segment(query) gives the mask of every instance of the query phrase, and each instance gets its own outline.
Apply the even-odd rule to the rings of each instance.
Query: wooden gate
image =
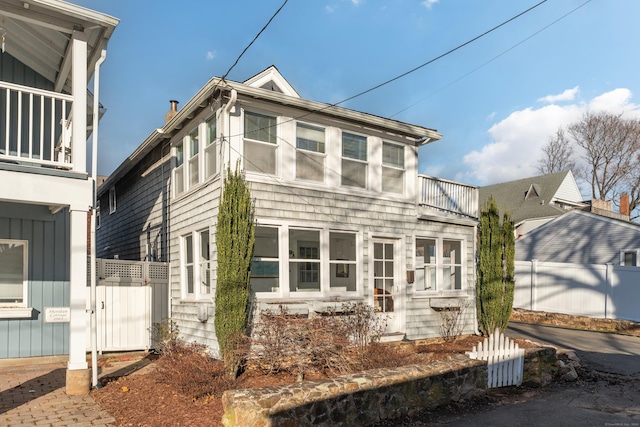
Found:
[[[96,291],[97,325],[97,348],[99,352],[110,351],[123,351],[148,350],[152,345],[152,327],[154,323],[160,323],[164,318],[169,317],[169,300],[168,267],[166,263],[129,261],[109,259],[96,259],[97,283]],[[88,344],[86,348],[91,349],[90,321],[88,322],[87,331]],[[90,306],[90,287],[87,287],[87,306]]]
[[[487,360],[488,364],[488,379],[487,384],[488,388],[492,388],[513,385],[520,385],[522,382],[524,367],[524,349],[520,349],[519,346],[507,337],[496,328],[495,332],[478,345],[473,347],[472,351],[468,353],[471,359]]]

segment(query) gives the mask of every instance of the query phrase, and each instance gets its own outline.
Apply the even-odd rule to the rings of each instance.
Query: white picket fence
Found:
[[[488,388],[492,388],[513,385],[519,385],[522,383],[524,368],[524,349],[520,349],[518,344],[508,338],[496,328],[495,332],[478,344],[477,349],[475,345],[471,352],[467,352],[472,359],[483,360],[487,360],[488,364],[488,379],[487,384]]]

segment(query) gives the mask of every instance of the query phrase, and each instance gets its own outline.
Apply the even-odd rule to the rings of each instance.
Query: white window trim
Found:
[[[208,116],[203,122],[202,132],[205,138],[203,140],[203,147],[200,148],[204,153],[202,162],[203,180],[206,180],[219,174],[220,168],[220,159],[218,146],[219,146],[217,115],[213,114],[212,116]],[[207,169],[206,164],[210,151],[214,151],[216,162],[216,166],[214,171],[210,173]],[[215,134],[211,143],[209,144],[208,124],[211,120],[215,123]]]
[[[180,235],[180,283],[181,299],[187,301],[210,302],[215,295],[215,290],[213,272],[211,268],[211,233],[209,228],[199,228]],[[201,294],[200,287],[200,268],[201,264],[200,259],[200,234],[208,230],[210,239],[209,254],[210,288],[210,294]],[[191,236],[192,240],[193,261],[191,264],[193,268],[193,281],[194,293],[187,293],[186,260],[186,238]]]
[[[294,128],[296,141],[294,147],[295,152],[294,169],[294,179],[300,181],[312,183],[325,183],[326,181],[328,159],[327,150],[328,144],[327,127],[325,126],[307,122],[297,121]],[[313,151],[297,147],[297,129],[298,124],[310,126],[323,129],[324,133],[324,152]],[[297,164],[297,157],[299,152],[304,153],[312,158],[315,157],[322,158],[324,163],[323,167],[322,180],[316,180],[298,177]]]
[[[403,172],[402,187],[401,192],[395,192],[387,190],[384,190],[384,178],[383,180],[381,188],[383,192],[391,194],[404,195],[406,191],[406,178],[407,174],[405,146],[401,144],[394,143],[389,141],[382,140],[381,153],[382,157],[381,162],[383,172],[385,168],[390,169],[398,170]],[[384,159],[384,145],[386,144],[391,145],[399,148],[402,150],[403,158],[402,156],[403,166],[401,167],[395,165],[391,165],[385,164]]]
[[[28,253],[29,253],[27,240],[12,239],[0,239],[0,244],[23,244],[23,286],[22,293],[23,297],[21,303],[0,303],[0,318],[18,318],[31,317],[32,308],[28,308]]]
[[[272,176],[278,176],[280,169],[280,162],[279,157],[281,152],[280,143],[280,138],[281,116],[277,113],[251,109],[243,109],[241,118],[242,128],[242,149],[243,169],[248,174],[252,174]],[[263,145],[274,148],[274,173],[252,170],[248,170],[246,162],[245,151],[245,145],[246,141]],[[273,143],[251,138],[246,136],[245,119],[246,114],[255,114],[274,118],[276,123],[275,128],[275,142]]]
[[[368,135],[361,134],[356,132],[347,131],[343,129],[340,129],[340,136],[339,140],[340,150],[339,149],[340,157],[340,186],[351,189],[358,189],[364,191],[370,189],[371,185],[370,181],[371,177],[370,164],[371,153],[370,152],[372,144]],[[364,137],[366,141],[366,153],[367,159],[363,161],[363,160],[356,159],[344,156],[343,145],[343,134],[346,133],[357,136]],[[360,163],[365,165],[365,186],[363,187],[345,184],[343,182],[343,177],[342,162],[345,160]]]
[[[95,211],[96,219],[95,217],[96,223],[95,221],[96,229],[100,229],[101,225],[101,205],[100,200],[97,200]]]
[[[269,221],[263,222],[258,220],[257,226],[278,228],[279,250],[279,288],[278,292],[255,292],[256,297],[261,300],[294,298],[298,300],[313,299],[320,297],[337,297],[341,296],[353,298],[362,297],[364,292],[364,273],[363,264],[364,260],[363,245],[363,232],[357,229],[332,227],[328,225],[319,227],[308,223],[300,222],[291,223],[278,221]],[[289,256],[289,230],[301,230],[320,230],[320,291],[290,292]],[[356,277],[356,291],[348,291],[331,290],[330,265],[335,262],[330,260],[330,233],[346,233],[355,235],[356,255],[356,260],[353,264]],[[334,261],[338,264],[342,261]]]
[[[461,236],[451,235],[446,235],[438,237],[431,235],[416,235],[413,239],[413,256],[415,272],[414,274],[415,280],[413,286],[415,296],[451,296],[466,295],[469,285],[467,278],[467,258],[466,254],[467,246],[467,240]],[[418,239],[430,239],[436,241],[436,288],[432,290],[417,290],[417,286],[418,275],[417,271],[421,269],[425,270],[426,276],[426,269],[423,264],[418,265],[416,261],[417,259],[417,253],[416,248]],[[459,241],[460,243],[461,259],[460,263],[461,271],[461,288],[445,290],[441,288],[443,284],[443,271],[445,266],[442,254],[444,240]],[[456,266],[459,264],[446,264]]]
[[[109,189],[109,214],[112,214],[116,212],[116,204],[117,202],[115,185]]]
[[[636,265],[633,267],[639,267],[640,265],[640,249],[628,249],[624,250],[621,250],[619,255],[620,265],[621,266],[626,266],[624,263],[624,258],[626,253],[635,253],[636,257]]]

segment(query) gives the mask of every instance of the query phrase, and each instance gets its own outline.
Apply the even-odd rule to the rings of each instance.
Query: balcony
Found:
[[[0,81],[0,161],[69,170],[73,168],[71,146],[71,118],[72,96],[45,90],[38,89]]]
[[[419,186],[418,205],[425,211],[429,212],[429,216],[461,217],[472,219],[477,219],[479,209],[478,188],[473,186],[452,181],[427,176],[423,175],[419,175]]]

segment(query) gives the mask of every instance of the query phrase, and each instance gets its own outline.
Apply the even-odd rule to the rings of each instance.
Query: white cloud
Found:
[[[333,13],[335,11],[334,7],[328,5],[325,7],[325,11],[328,13]]]
[[[420,3],[428,9],[432,9],[431,8],[436,2],[437,4],[439,0],[425,0]]]
[[[359,5],[364,3],[365,0],[351,0],[352,4],[356,6],[360,6]]]
[[[212,51],[208,51],[206,54],[206,59],[208,60],[212,60],[216,57],[216,53]]]
[[[533,176],[537,174],[537,161],[541,155],[541,148],[546,144],[549,137],[555,133],[558,128],[576,121],[587,111],[595,111],[604,110],[616,113],[623,113],[629,117],[640,117],[640,105],[631,102],[631,91],[625,88],[619,88],[599,95],[587,102],[576,102],[561,106],[552,104],[537,108],[530,107],[511,113],[508,117],[493,125],[488,131],[492,140],[481,149],[472,151],[462,158],[467,171],[455,178],[465,182],[473,182],[479,185],[485,185]]]
[[[573,101],[578,93],[579,91],[579,86],[575,86],[574,88],[566,90],[560,94],[554,95],[548,95],[544,97],[538,99],[538,101],[549,103],[554,103],[560,101]]]
[[[492,121],[495,117],[497,113],[494,111],[490,113],[487,117],[488,122],[489,121]]]

